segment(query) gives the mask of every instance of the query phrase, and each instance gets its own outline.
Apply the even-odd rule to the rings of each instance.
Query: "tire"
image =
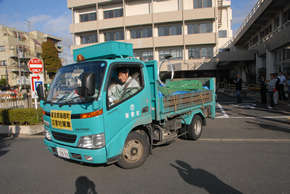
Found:
[[[122,154],[121,153],[120,159],[117,163],[117,165],[121,167],[121,168],[128,169],[136,168],[140,166],[144,163],[147,158],[149,154],[150,145],[149,144],[149,139],[147,135],[144,131],[132,131],[128,136],[125,143]]]
[[[195,140],[197,140],[201,136],[203,128],[202,119],[200,115],[195,115],[190,125],[188,125],[187,134],[188,139]]]

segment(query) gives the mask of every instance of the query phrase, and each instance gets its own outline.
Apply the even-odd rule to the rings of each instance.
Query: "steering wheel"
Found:
[[[134,90],[135,90],[137,91],[133,93],[136,93],[138,91],[139,87],[127,87],[122,93],[119,99],[122,100],[125,96],[125,95]]]

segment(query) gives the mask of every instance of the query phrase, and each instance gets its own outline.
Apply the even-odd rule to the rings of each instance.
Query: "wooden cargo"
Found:
[[[206,91],[199,92],[195,92],[183,94],[173,95],[175,96],[168,96],[163,98],[164,111],[165,113],[169,112],[176,111],[191,107],[195,106],[202,105],[209,103],[212,101],[212,93],[210,90],[206,90]]]

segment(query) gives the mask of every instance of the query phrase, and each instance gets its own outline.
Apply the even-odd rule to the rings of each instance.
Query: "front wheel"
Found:
[[[128,136],[125,143],[120,159],[117,163],[121,168],[129,169],[138,167],[142,165],[145,161],[149,154],[149,147],[150,149],[149,140],[147,134],[143,131],[132,131]]]
[[[202,120],[201,116],[197,115],[195,115],[190,125],[188,125],[187,137],[192,140],[196,140],[201,136],[203,128]]]

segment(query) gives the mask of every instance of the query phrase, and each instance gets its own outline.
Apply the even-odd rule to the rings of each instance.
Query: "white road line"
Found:
[[[250,117],[243,116],[245,117],[241,116],[237,116],[235,117],[228,117],[229,120],[229,118],[232,119],[255,119],[259,118],[274,119],[290,119],[290,116],[248,116]],[[222,119],[226,117],[223,116],[219,116],[215,118]]]
[[[275,139],[271,138],[273,139],[259,138],[200,138],[198,141],[216,142],[271,142],[284,143],[282,142],[286,143],[290,143],[290,139]]]
[[[219,117],[222,118],[229,118],[229,117],[226,113],[222,107],[218,102],[217,104],[218,108],[220,109],[223,115],[224,116]]]

